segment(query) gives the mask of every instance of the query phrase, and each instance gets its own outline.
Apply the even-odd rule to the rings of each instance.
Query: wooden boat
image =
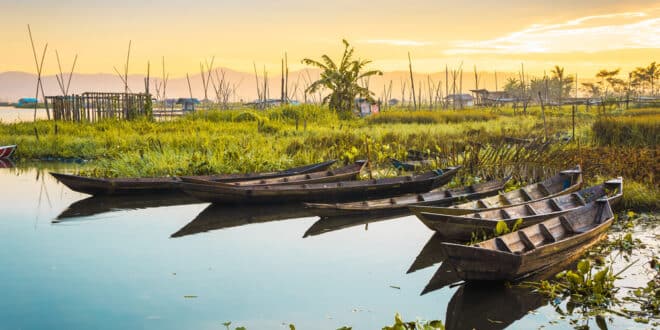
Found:
[[[449,189],[436,189],[426,193],[418,194],[410,194],[383,199],[369,200],[354,202],[329,204],[319,203],[306,203],[305,206],[314,210],[317,215],[324,216],[333,216],[353,214],[368,213],[374,214],[376,213],[391,212],[392,210],[405,209],[411,205],[450,205],[455,202],[476,199],[492,195],[503,189],[509,178],[502,180],[494,180],[482,183],[459,188]]]
[[[95,215],[119,211],[161,207],[170,206],[195,204],[200,203],[198,200],[182,192],[177,193],[163,194],[125,195],[109,196],[105,195],[93,196],[82,199],[75,202],[70,205],[63,211],[51,222],[56,223],[64,222],[68,220],[94,216]]]
[[[418,175],[412,175],[389,178],[357,181],[346,181],[331,183],[317,183],[313,184],[249,186],[241,187],[181,183],[180,187],[185,192],[203,201],[217,203],[257,204],[262,203],[303,202],[333,202],[369,198],[376,198],[392,196],[408,193],[416,193],[429,191],[450,181],[461,167],[453,167],[448,169],[431,171]]]
[[[566,214],[523,229],[470,246],[452,243],[443,243],[441,247],[443,252],[446,256],[446,261],[455,271],[457,276],[463,280],[515,280],[536,272],[566,259],[570,259],[580,255],[589,248],[606,237],[606,232],[613,222],[614,217],[609,202],[605,199],[600,199]]]
[[[111,195],[134,194],[157,193],[170,193],[179,191],[178,185],[181,180],[177,177],[130,178],[94,178],[90,177],[57,173],[49,173],[69,188],[75,191],[93,195]],[[221,182],[232,182],[246,180],[270,178],[307,173],[325,170],[335,162],[334,160],[293,168],[277,172],[273,172],[242,174],[227,174],[208,176],[196,176],[197,179],[211,180]]]
[[[180,237],[217,230],[238,227],[246,225],[299,218],[314,217],[312,214],[298,203],[285,203],[283,204],[259,205],[247,207],[242,206],[211,204],[200,213],[189,223],[170,236],[173,238]]]
[[[507,207],[495,210],[488,210],[459,216],[422,212],[417,216],[427,227],[437,232],[445,239],[461,240],[465,241],[469,240],[475,235],[480,236],[492,234],[499,222],[505,223],[508,228],[512,228],[519,222],[518,228],[524,228],[541,222],[547,219],[561,215],[601,198],[609,199],[610,205],[616,204],[623,197],[623,179],[621,177],[609,180],[602,184],[583,189],[574,193],[528,203],[522,205]]]
[[[251,186],[257,186],[285,184],[304,184],[330,182],[347,181],[356,179],[366,164],[366,161],[358,161],[353,164],[332,170],[323,171],[280,177],[240,181],[228,183],[210,180],[198,179],[194,177],[180,177],[182,182],[201,184],[220,185],[227,185],[236,187]]]
[[[454,205],[450,207],[418,206],[409,206],[410,210],[419,216],[422,212],[431,213],[436,213],[450,215],[461,215],[489,210],[496,210],[506,207],[525,204],[539,200],[546,199],[565,194],[578,190],[582,183],[581,168],[578,166],[573,169],[560,172],[554,176],[541,182],[532,184],[525,187],[495,196],[480,199],[475,201]]]
[[[17,146],[15,145],[9,145],[7,146],[0,146],[0,159],[5,158],[10,158],[13,154],[17,148]]]

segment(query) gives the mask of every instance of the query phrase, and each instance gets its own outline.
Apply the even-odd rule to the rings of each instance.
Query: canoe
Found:
[[[7,146],[0,146],[0,159],[5,158],[10,158],[13,154],[17,148],[17,146],[15,145],[9,145]]]
[[[502,180],[494,180],[483,183],[470,185],[465,187],[450,189],[436,189],[426,193],[418,194],[410,194],[383,199],[369,200],[354,202],[329,204],[325,203],[306,203],[305,206],[312,209],[318,216],[332,216],[367,213],[377,213],[388,212],[393,210],[404,209],[411,205],[450,205],[455,202],[476,199],[492,195],[503,189],[509,178]]]
[[[446,257],[446,261],[453,269],[461,280],[515,280],[567,259],[571,259],[582,254],[586,250],[606,237],[607,230],[612,224],[614,216],[609,203],[606,199],[601,199],[558,217],[552,218],[538,224],[470,246],[452,243],[442,243],[441,248]]]
[[[313,217],[313,215],[299,204],[285,204],[260,205],[247,207],[243,206],[211,204],[200,213],[189,223],[170,236],[173,238],[187,236],[211,231],[238,227],[246,225],[262,223],[299,218]]]
[[[90,177],[57,173],[51,172],[50,174],[70,189],[79,192],[92,195],[112,195],[179,192],[178,184],[182,181],[177,177],[130,178],[96,178]],[[221,182],[232,182],[246,180],[270,178],[307,173],[325,170],[335,162],[334,160],[308,165],[277,172],[254,173],[246,174],[226,174],[207,176],[197,176],[198,179],[211,180]]]
[[[180,177],[182,182],[201,184],[220,185],[227,185],[236,187],[249,186],[289,184],[304,184],[330,182],[347,181],[356,179],[366,164],[366,161],[358,161],[353,164],[332,170],[323,171],[273,178],[266,178],[233,182],[229,183],[210,180],[200,179],[193,177]]]
[[[448,169],[431,171],[418,175],[412,175],[370,180],[307,184],[251,186],[240,187],[183,183],[179,187],[185,192],[205,202],[243,204],[275,203],[288,202],[334,202],[370,198],[378,198],[394,196],[409,193],[427,192],[450,181],[461,167],[453,167]]]
[[[583,189],[577,192],[537,201],[526,204],[493,210],[484,211],[457,216],[434,213],[421,213],[417,216],[429,229],[434,230],[441,236],[446,239],[461,240],[465,241],[470,240],[473,236],[480,237],[493,234],[499,222],[505,223],[508,228],[512,228],[519,222],[518,228],[522,228],[537,224],[547,219],[561,215],[601,198],[609,199],[610,205],[614,205],[623,197],[623,179],[619,177],[605,182],[602,184]]]
[[[525,204],[539,200],[546,199],[573,192],[579,189],[582,183],[581,167],[577,166],[574,169],[563,171],[541,182],[535,183],[522,188],[505,193],[473,201],[446,207],[422,206],[409,206],[410,210],[419,216],[422,212],[431,213],[436,213],[450,215],[461,215],[489,210],[496,210],[506,207]]]

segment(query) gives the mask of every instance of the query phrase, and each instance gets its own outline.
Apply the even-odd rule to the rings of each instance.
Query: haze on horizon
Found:
[[[74,0],[56,3],[44,0],[9,0],[0,5],[0,38],[3,50],[0,54],[0,71],[36,71],[27,33],[27,24],[31,25],[36,45],[40,52],[47,41],[48,47],[44,73],[53,74],[58,70],[54,52],[58,49],[65,72],[76,53],[79,57],[76,73],[113,73],[113,67],[123,68],[128,42],[132,41],[130,73],[144,74],[148,60],[152,65],[152,74],[159,75],[161,58],[165,57],[168,71],[173,78],[199,72],[199,64],[215,55],[215,66],[252,73],[254,62],[260,70],[265,66],[270,73],[279,74],[281,57],[287,52],[291,71],[304,68],[300,61],[304,57],[317,58],[324,53],[336,58],[342,50],[341,39],[345,38],[354,45],[359,57],[373,60],[373,67],[386,71],[408,70],[407,52],[413,56],[413,69],[417,72],[440,72],[447,65],[456,68],[461,62],[468,71],[475,65],[485,71],[516,72],[524,62],[526,72],[539,74],[557,64],[584,77],[593,76],[598,70],[620,68],[625,72],[657,60],[660,54],[660,6],[657,1],[639,0],[624,1],[608,0],[503,1],[477,0],[465,3],[443,0],[419,0],[406,2],[383,0],[373,3],[339,0],[323,3],[299,0],[268,1],[264,0],[219,1],[203,0],[194,2],[177,0],[150,1],[137,3],[129,0]]]

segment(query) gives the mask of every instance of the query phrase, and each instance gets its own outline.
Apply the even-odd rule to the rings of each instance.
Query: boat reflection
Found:
[[[10,159],[4,158],[0,158],[0,168],[11,168],[15,167],[15,165]]]
[[[455,292],[447,306],[446,317],[446,330],[470,330],[474,329],[485,330],[495,330],[504,329],[530,312],[548,303],[547,298],[537,293],[532,292],[530,288],[518,286],[508,286],[504,284],[495,285],[475,282],[461,285]]]
[[[74,218],[85,217],[110,212],[169,206],[197,204],[202,202],[192,197],[182,193],[173,193],[171,194],[150,194],[131,196],[94,196],[79,200],[73,203],[53,220],[54,223],[62,222]]]
[[[316,222],[304,233],[303,238],[319,235],[339,230],[362,225],[368,226],[369,223],[379,222],[396,219],[409,215],[411,213],[406,209],[399,210],[392,210],[386,214],[362,214],[335,216],[321,217],[321,219]]]
[[[575,259],[552,266],[521,280],[516,283],[510,283],[487,281],[479,281],[463,283],[455,292],[447,306],[446,317],[446,330],[478,329],[497,330],[506,328],[513,323],[529,314],[529,312],[537,309],[547,304],[550,300],[542,295],[534,292],[529,286],[521,285],[523,281],[536,281],[545,280],[566,269],[571,269],[575,267]],[[444,281],[445,287],[450,282],[454,283],[459,280],[443,262],[424,292],[436,291]],[[429,287],[433,282],[434,290]]]
[[[231,205],[211,204],[199,214],[189,223],[170,236],[173,238],[185,236],[216,230],[258,223],[315,216],[312,212],[301,204],[297,203],[290,204],[259,205]]]
[[[416,271],[422,269],[429,267],[444,261],[445,256],[442,252],[441,243],[446,242],[454,242],[443,237],[438,233],[434,233],[434,234],[425,245],[420,252],[406,273],[411,273]]]

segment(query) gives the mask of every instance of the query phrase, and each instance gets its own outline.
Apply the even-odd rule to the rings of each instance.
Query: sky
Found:
[[[78,55],[76,73],[114,73],[114,67],[123,72],[129,39],[132,45],[129,74],[143,74],[149,61],[152,66],[152,74],[160,74],[163,56],[170,77],[179,77],[200,72],[199,64],[215,56],[214,65],[251,73],[255,64],[261,72],[264,67],[273,75],[280,72],[280,61],[286,51],[291,71],[303,68],[302,58],[319,58],[323,53],[335,58],[342,52],[342,37],[355,46],[357,57],[373,60],[372,67],[386,71],[408,70],[408,52],[412,56],[413,69],[418,72],[440,72],[446,65],[486,71],[514,72],[520,70],[522,63],[528,73],[541,74],[557,64],[583,76],[592,76],[599,70],[621,68],[624,72],[660,59],[660,2],[641,0],[557,0],[551,1],[487,0],[457,1],[435,0],[381,0],[376,2],[343,0],[317,2],[310,0],[202,0],[198,1],[168,0],[135,1],[129,0],[1,0],[0,8],[0,71],[36,71],[26,25],[30,24],[39,56],[48,42],[44,70],[45,75],[58,72],[55,50],[59,53],[64,72],[71,66],[74,56]]]

